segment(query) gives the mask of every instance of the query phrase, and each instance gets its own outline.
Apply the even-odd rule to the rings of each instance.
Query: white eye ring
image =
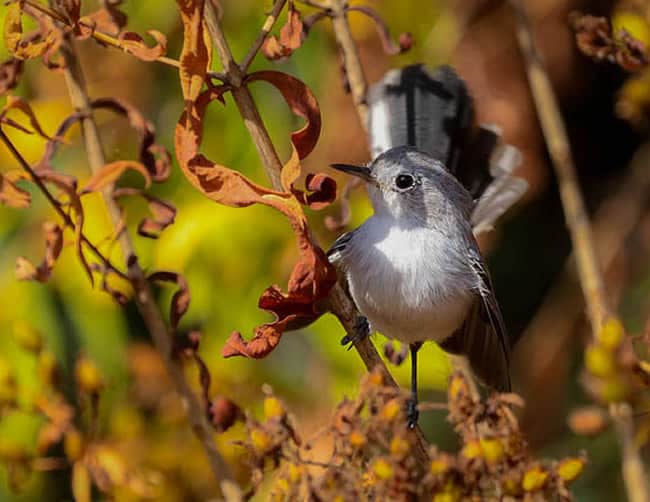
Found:
[[[412,187],[415,183],[414,177],[408,174],[399,174],[395,179],[395,186],[401,190],[405,190]]]

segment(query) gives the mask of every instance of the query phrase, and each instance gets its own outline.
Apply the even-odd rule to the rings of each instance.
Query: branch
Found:
[[[529,83],[548,150],[552,160],[558,182],[567,225],[570,233],[579,276],[594,337],[598,335],[606,319],[611,317],[588,216],[577,179],[566,130],[555,94],[534,41],[531,26],[522,0],[509,0],[516,17],[516,36],[527,67]],[[625,402],[610,405],[610,414],[616,426],[623,453],[623,475],[629,500],[633,502],[648,502],[648,485],[638,448],[634,443],[634,429],[629,405]]]
[[[233,477],[229,467],[216,448],[212,435],[212,430],[207,420],[205,411],[194,394],[185,378],[181,362],[173,356],[170,333],[156,302],[150,285],[138,261],[128,232],[121,232],[118,240],[128,269],[128,277],[135,292],[134,297],[138,309],[158,351],[161,355],[167,371],[175,387],[183,402],[192,429],[203,446],[208,457],[214,476],[218,480],[224,497],[228,500],[242,500],[241,492]],[[83,118],[81,124],[88,162],[92,172],[96,172],[106,165],[101,140],[85,88],[85,83],[82,70],[72,44],[69,39],[60,47],[66,64],[64,72],[71,102],[75,109],[83,113]],[[101,191],[114,227],[118,226],[121,219],[120,209],[113,197],[113,185]]]
[[[347,0],[328,0],[327,6],[331,11],[332,24],[342,57],[354,104],[356,108],[359,119],[364,130],[367,130],[367,124],[368,108],[366,102],[367,83],[360,60],[357,48],[352,36],[347,16]]]
[[[28,173],[30,177],[52,206],[61,218],[66,226],[75,229],[75,224],[70,216],[63,209],[60,203],[49,190],[45,184],[25,159],[6,135],[4,131],[0,127],[0,140],[5,144],[24,171]],[[128,280],[127,275],[112,264],[93,243],[88,240],[86,236],[82,233],[80,237],[82,242],[87,246],[106,268],[110,270],[122,279]]]
[[[220,58],[228,80],[234,86],[231,92],[262,160],[267,174],[274,188],[281,189],[280,176],[282,165],[272,143],[256,106],[249,91],[245,85],[241,85],[243,78],[243,73],[235,61],[226,40],[214,7],[210,0],[205,0],[205,13],[207,26]],[[332,312],[340,321],[348,335],[354,336],[355,332],[354,323],[359,314],[351,299],[347,296],[340,284],[336,284],[329,296]],[[369,371],[379,366],[386,377],[386,382],[391,385],[398,386],[368,337],[355,343],[355,348]],[[428,446],[419,427],[412,432],[416,435],[417,450],[415,454],[423,467],[428,468],[429,458],[427,450]],[[365,80],[361,71],[363,93],[365,97]],[[365,105],[361,105],[356,107],[361,115],[361,109],[365,109]],[[366,98],[362,97],[360,103]],[[357,91],[362,87],[356,87]]]
[[[277,0],[271,12],[268,16],[258,36],[246,55],[239,66],[241,71],[245,73],[264,43],[275,23],[279,14],[288,0]]]

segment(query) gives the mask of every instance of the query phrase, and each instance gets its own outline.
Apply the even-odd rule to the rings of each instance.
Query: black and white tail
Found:
[[[441,66],[431,73],[422,65],[413,65],[389,71],[382,80],[371,87],[368,94],[369,115],[368,124],[370,147],[373,158],[393,147],[409,145],[427,153],[443,163],[471,193],[476,201],[472,219],[475,234],[490,230],[496,220],[522,196],[528,186],[526,181],[513,175],[522,160],[518,149],[502,142],[500,129],[493,125],[474,126],[474,115],[473,102],[464,83],[450,66]]]

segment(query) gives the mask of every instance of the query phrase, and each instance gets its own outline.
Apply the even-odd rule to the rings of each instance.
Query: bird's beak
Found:
[[[374,182],[374,181],[371,175],[371,171],[368,167],[345,164],[336,163],[334,164],[330,164],[330,167],[340,171],[351,175],[356,176],[368,182]]]

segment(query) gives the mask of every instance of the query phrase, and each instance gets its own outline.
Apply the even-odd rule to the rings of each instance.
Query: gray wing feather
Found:
[[[347,246],[352,238],[356,230],[354,230],[345,233],[339,236],[327,252],[327,256],[331,264],[335,266],[340,266],[341,262]]]
[[[461,328],[441,344],[442,348],[450,352],[463,355],[467,357],[474,372],[478,378],[493,389],[508,393],[511,389],[509,370],[509,342],[500,310],[494,292],[489,275],[478,251],[470,249],[470,264],[476,276],[477,282],[477,298]]]

